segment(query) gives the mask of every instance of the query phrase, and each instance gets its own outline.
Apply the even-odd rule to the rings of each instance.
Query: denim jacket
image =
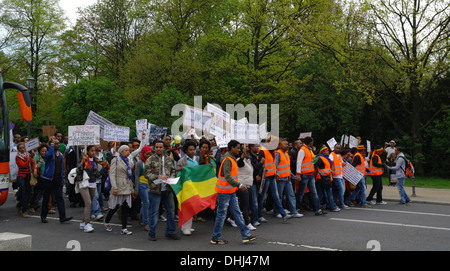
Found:
[[[43,178],[52,181],[54,176],[55,164],[55,151],[53,143],[49,148],[47,152],[45,154],[45,168],[43,176]],[[59,154],[61,158],[61,180],[64,180],[64,158],[61,152],[57,151]]]

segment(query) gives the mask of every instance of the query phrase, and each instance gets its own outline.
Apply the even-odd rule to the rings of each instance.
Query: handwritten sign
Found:
[[[38,148],[40,144],[39,138],[35,138],[33,139],[32,139],[25,143],[25,145],[26,151],[30,151]]]
[[[100,132],[101,138],[103,138],[104,132],[104,126],[106,125],[115,126],[115,124],[103,117],[93,111],[90,111],[84,124],[85,125],[99,125],[100,127]]]
[[[364,176],[361,172],[360,172],[354,167],[350,164],[348,163],[343,166],[343,177],[347,180],[354,185],[357,185],[361,180]]]
[[[228,147],[228,144],[231,140],[231,138],[227,136],[223,136],[225,137],[215,137],[215,139],[216,143],[219,148],[224,148]]]
[[[355,136],[350,135],[349,140],[349,147],[352,148],[354,147],[355,149],[358,145],[358,141],[357,138],[353,137]]]
[[[74,146],[87,145],[96,145],[100,144],[100,126],[98,125],[85,125],[81,126],[69,126],[68,129],[68,136],[69,138],[68,145]]]
[[[147,135],[149,134],[147,126],[147,119],[142,119],[140,120],[136,120],[136,133],[139,140],[142,140],[142,134],[144,131]],[[148,136],[147,137],[148,139]]]
[[[301,134],[300,132],[299,138],[300,138],[303,139],[301,138],[311,137],[312,136],[312,132],[302,132]]]
[[[106,141],[124,142],[128,142],[129,140],[130,128],[128,127],[115,126],[105,125],[104,128],[104,134],[103,139]]]
[[[332,151],[334,151],[334,148],[337,143],[337,142],[334,137],[330,139],[327,141],[327,144],[331,150]]]

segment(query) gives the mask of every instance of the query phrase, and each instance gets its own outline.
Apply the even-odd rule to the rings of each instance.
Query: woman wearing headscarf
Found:
[[[110,210],[109,210],[105,219],[105,227],[107,231],[112,231],[112,227],[109,222],[116,211],[122,206],[122,225],[121,234],[130,235],[133,233],[126,229],[127,223],[127,218],[129,211],[129,209],[132,205],[132,194],[135,198],[133,176],[133,164],[130,155],[130,148],[126,145],[122,145],[118,150],[118,155],[111,160],[110,171],[111,193],[108,203]]]
[[[134,190],[137,191],[142,202],[142,206],[141,211],[139,215],[139,220],[143,225],[145,230],[148,231],[149,229],[149,222],[148,218],[149,212],[149,206],[148,183],[148,179],[144,175],[145,172],[144,167],[146,161],[152,154],[152,148],[149,146],[143,146],[139,161],[136,163],[134,168],[135,184]]]

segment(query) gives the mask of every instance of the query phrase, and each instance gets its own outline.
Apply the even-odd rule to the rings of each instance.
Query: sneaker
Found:
[[[283,222],[285,222],[289,219],[292,218],[292,215],[287,215],[282,218],[283,220]]]
[[[371,201],[367,201],[367,204],[371,205],[375,205],[377,203],[373,200]]]
[[[103,214],[100,214],[94,217],[96,218],[93,219],[97,220],[100,220],[104,217]]]
[[[339,212],[341,209],[337,207],[334,209],[330,211],[334,212]]]
[[[257,222],[251,224],[255,227],[262,225],[260,223],[260,222],[256,221]]]
[[[269,221],[267,220],[263,217],[261,217],[257,220],[262,223],[266,223]]]
[[[107,223],[104,223],[104,224],[106,231],[111,232],[112,231],[112,227],[111,224]]]
[[[300,213],[297,213],[292,216],[294,218],[300,218],[304,216],[304,215]]]
[[[242,242],[244,244],[248,243],[249,242],[253,241],[257,239],[257,235],[252,235],[248,236],[249,237],[243,239]]]
[[[229,216],[229,219],[228,217],[226,221],[231,225],[231,226],[236,228],[237,226],[234,220],[232,220]]]
[[[84,231],[85,233],[89,233],[94,231],[94,229],[90,223],[87,223],[84,227]]]
[[[228,244],[228,241],[221,238],[222,239],[218,239],[212,238],[210,241],[211,244],[221,245]]]
[[[248,229],[251,230],[256,230],[256,229],[250,222],[247,226]]]
[[[388,203],[384,201],[380,201],[382,202],[376,202],[377,205],[385,205]]]
[[[371,208],[371,206],[370,205],[366,203],[367,204],[361,205],[360,206],[360,207],[367,208]]]
[[[182,229],[182,231],[183,235],[188,236],[192,235],[192,233],[190,229]]]
[[[280,214],[275,215],[277,216],[273,216],[276,218],[282,218],[282,215]]]
[[[120,233],[124,235],[130,235],[133,233],[131,232],[126,229],[121,229]]]

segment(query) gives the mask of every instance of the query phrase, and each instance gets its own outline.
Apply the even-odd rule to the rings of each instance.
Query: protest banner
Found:
[[[223,137],[215,137],[215,139],[216,143],[219,148],[224,148],[228,147],[228,143],[232,140],[231,139],[229,136],[225,136]]]
[[[212,115],[211,123],[210,128],[208,132],[216,136],[222,136],[230,132],[231,122],[230,114],[229,113],[214,105],[209,103],[207,103],[206,111],[211,113]]]
[[[150,139],[153,140],[159,139],[163,140],[163,137],[168,134],[168,129],[170,128],[166,127],[159,126],[149,123],[148,124],[148,129],[149,135],[145,137]]]
[[[115,124],[103,117],[93,111],[90,111],[88,115],[84,124],[85,125],[96,125],[100,126],[100,137],[103,138],[104,134],[104,126],[107,125],[112,126],[116,126]]]
[[[32,139],[25,143],[25,148],[28,153],[30,151],[38,148],[40,144],[39,138],[36,138]]]
[[[104,128],[104,134],[103,138],[105,141],[124,142],[128,142],[129,138],[130,128],[128,127],[115,126],[105,125]]]
[[[68,145],[71,146],[93,145],[97,145],[100,144],[100,126],[98,125],[83,125],[79,126],[69,126],[68,129],[68,139],[69,137]]]
[[[186,105],[185,106],[185,110],[183,114],[183,118],[182,125],[186,127],[204,131],[204,133],[209,132],[211,123],[212,115],[210,112],[205,111],[201,109]]]
[[[343,165],[343,177],[348,181],[354,185],[357,185],[361,180],[364,176],[361,172],[360,172],[354,167],[351,164],[347,163]]]

